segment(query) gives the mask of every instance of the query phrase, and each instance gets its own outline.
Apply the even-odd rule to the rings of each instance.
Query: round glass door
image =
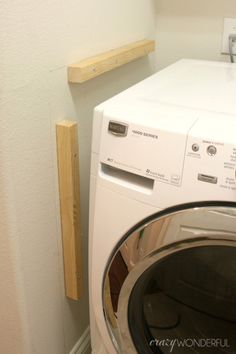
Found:
[[[236,353],[236,209],[235,204],[213,203],[190,205],[164,211],[145,220],[125,235],[115,251],[107,267],[107,271],[104,278],[104,313],[111,338],[118,353],[161,353],[165,354],[170,353],[179,354]]]

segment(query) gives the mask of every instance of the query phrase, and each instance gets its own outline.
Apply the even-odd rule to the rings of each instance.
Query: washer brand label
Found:
[[[132,130],[132,133],[136,135],[143,136],[155,139],[158,139],[158,136],[154,134],[148,133],[144,131],[138,130]]]
[[[108,129],[108,133],[109,132],[115,135],[124,137],[127,136],[128,129],[128,125],[124,123],[121,123],[113,121],[109,121]]]

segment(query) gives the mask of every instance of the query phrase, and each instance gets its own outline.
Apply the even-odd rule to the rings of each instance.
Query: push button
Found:
[[[199,145],[195,143],[192,145],[192,149],[195,153],[196,152],[199,150]]]

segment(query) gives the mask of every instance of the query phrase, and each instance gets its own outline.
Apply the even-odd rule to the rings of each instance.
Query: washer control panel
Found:
[[[232,144],[233,139],[231,139],[230,135],[225,133],[226,136],[224,140],[224,133],[226,129],[222,127],[221,133],[218,137],[212,135],[212,139],[205,139],[194,134],[194,132],[189,134],[186,149],[185,163],[184,172],[191,181],[196,181],[200,189],[204,183],[207,188],[214,188],[218,190],[227,191],[236,195],[236,145]],[[209,134],[209,136],[214,134]]]

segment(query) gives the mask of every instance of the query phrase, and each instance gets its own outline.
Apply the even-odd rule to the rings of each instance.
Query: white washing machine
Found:
[[[138,353],[172,353],[176,354],[207,353],[236,353],[236,178],[236,65],[213,62],[182,60],[96,107],[94,115],[91,172],[90,208],[89,266],[91,333],[93,354]]]

